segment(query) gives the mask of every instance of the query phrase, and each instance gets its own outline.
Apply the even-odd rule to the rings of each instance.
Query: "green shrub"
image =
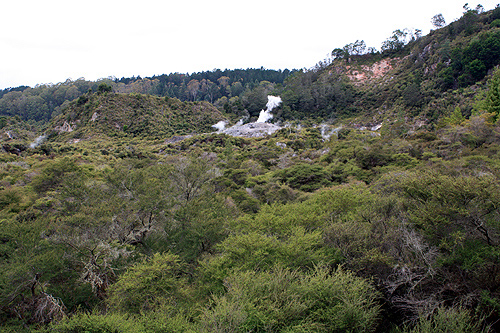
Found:
[[[51,160],[44,161],[46,162],[40,174],[34,177],[31,184],[34,189],[39,193],[57,189],[64,181],[70,178],[69,175],[79,170],[78,166],[75,161],[75,160],[68,157]]]
[[[123,314],[118,314],[116,313],[104,315],[100,315],[96,313],[86,314],[88,313],[80,313],[68,318],[63,319],[61,322],[50,325],[50,332],[65,333],[84,333],[88,332],[111,333],[137,333],[146,332],[144,326],[139,322],[133,318]]]
[[[131,267],[120,277],[116,283],[110,286],[109,293],[108,303],[112,309],[126,312],[135,313],[151,310],[163,305],[177,302],[181,300],[186,301],[188,297],[185,293],[186,279],[183,275],[183,266],[179,259],[179,257],[170,253],[155,253],[152,257]]]
[[[494,20],[494,21],[490,23],[490,27],[500,27],[500,19],[498,19]]]
[[[371,332],[376,328],[379,315],[379,307],[376,301],[378,295],[374,288],[366,280],[356,277],[353,273],[339,269],[332,273],[325,267],[316,267],[309,273],[302,273],[296,270],[275,268],[270,271],[259,272],[251,271],[236,274],[226,280],[227,295],[221,296],[214,296],[212,305],[203,312],[201,323],[205,331],[230,332],[348,332]]]
[[[249,213],[256,213],[259,209],[259,201],[244,190],[243,189],[239,189],[232,192],[231,196],[240,209],[244,212]]]
[[[417,325],[413,329],[405,330],[405,332],[418,333],[448,333],[461,332],[465,333],[474,332],[481,332],[480,323],[476,321],[474,322],[472,317],[470,311],[462,308],[450,308],[440,307],[434,315],[428,318],[422,316],[420,317]]]
[[[328,264],[334,264],[340,261],[338,250],[324,246],[323,238],[322,234],[319,230],[314,232],[305,232],[303,227],[294,227],[288,236],[280,238],[255,232],[250,232],[246,234],[236,235],[230,236],[215,248],[219,250],[220,254],[206,259],[202,264],[204,266],[206,274],[213,280],[214,279],[221,281],[235,271],[260,270],[267,270],[277,265],[282,267],[297,268],[305,269],[321,263]]]
[[[156,332],[161,333],[167,332],[170,333],[196,333],[201,332],[197,324],[192,322],[188,317],[180,313],[175,313],[174,307],[166,306],[168,307],[160,307],[159,309],[141,314],[140,322],[144,325],[148,333]]]
[[[302,191],[311,192],[320,188],[331,184],[328,179],[328,175],[324,168],[320,165],[301,164],[297,164],[293,166],[276,172],[278,179],[286,183],[293,188],[298,189]]]
[[[256,196],[260,201],[260,202],[269,204],[276,203],[280,203],[284,204],[291,201],[295,200],[297,197],[299,192],[293,189],[287,185],[283,185],[273,182],[268,182],[264,184],[255,184],[252,190],[252,194]]]
[[[17,205],[18,207],[22,200],[22,197],[20,192],[17,188],[13,187],[5,189],[1,190],[0,191],[0,210],[7,209],[5,208],[10,208],[10,210],[17,210]]]

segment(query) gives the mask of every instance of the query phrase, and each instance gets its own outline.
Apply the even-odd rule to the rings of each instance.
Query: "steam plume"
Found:
[[[41,144],[46,138],[46,136],[44,135],[40,135],[42,136],[37,137],[34,142],[33,141],[30,145],[30,148],[35,148]]]
[[[268,101],[266,105],[266,110],[261,110],[261,111],[257,120],[256,123],[264,123],[273,118],[273,116],[271,112],[274,108],[278,107],[282,101],[280,97],[278,96],[273,96],[269,95],[268,97]]]
[[[215,128],[219,131],[223,131],[224,130],[227,123],[225,122],[227,121],[220,121],[214,125],[211,126]]]

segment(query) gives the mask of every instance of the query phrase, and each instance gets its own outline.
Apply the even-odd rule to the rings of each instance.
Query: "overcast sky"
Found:
[[[381,44],[395,29],[418,28],[426,35],[431,29],[430,19],[441,12],[448,24],[462,16],[465,1],[449,0],[423,0],[410,2],[398,0],[361,1],[309,0],[305,1],[259,0],[246,1],[230,0],[144,0],[140,1],[94,0],[79,1],[61,0],[13,0],[3,1],[0,12],[0,88],[62,82],[69,78],[74,80],[83,77],[90,81],[112,76],[120,78],[139,75],[143,77],[174,72],[189,73],[214,69],[255,68],[281,69],[310,68],[334,49],[358,40],[365,40],[367,45],[380,49]],[[493,9],[500,0],[481,0],[480,4],[487,10]],[[475,8],[478,3],[469,3],[469,7]]]

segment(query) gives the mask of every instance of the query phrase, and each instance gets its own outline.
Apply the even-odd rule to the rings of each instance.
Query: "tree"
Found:
[[[464,120],[465,122],[465,117],[462,115],[461,110],[459,106],[456,106],[453,112],[450,116],[445,118],[446,123],[452,125],[460,125]]]
[[[366,44],[364,40],[355,40],[357,41],[352,44],[352,54],[355,55],[361,55],[365,53],[366,49]]]
[[[431,22],[434,28],[438,29],[444,27],[446,24],[445,20],[442,14],[438,14],[432,17]]]
[[[350,43],[345,45],[342,49],[338,48],[334,49],[331,53],[332,58],[335,59],[344,59],[348,62],[351,55],[362,55],[366,53],[366,44],[364,40],[357,40],[353,43]]]
[[[219,89],[217,85],[211,81],[204,78],[201,82],[201,89],[202,93],[204,93],[206,97],[204,98],[206,99],[211,103],[213,103],[215,94],[216,94]]]
[[[393,31],[393,35],[385,41],[382,44],[381,48],[383,52],[386,51],[396,51],[401,50],[406,43],[407,31],[398,29],[398,30]]]
[[[230,96],[231,92],[230,87],[229,81],[230,83],[230,78],[226,76],[222,76],[217,79],[218,84],[219,84],[222,95],[226,96]]]
[[[346,52],[345,50],[340,48],[335,48],[331,53],[332,58],[335,59],[341,59],[346,58]]]
[[[194,157],[189,158],[183,157],[173,161],[174,170],[171,175],[172,184],[177,191],[179,201],[182,203],[188,202],[203,193],[203,191],[209,183],[211,179],[217,175],[217,170],[212,163],[209,156],[204,156],[196,158]]]
[[[98,93],[101,94],[107,93],[112,91],[112,87],[109,85],[103,82],[99,84],[98,89]]]
[[[198,80],[191,80],[187,85],[187,90],[193,101],[196,101],[197,96],[200,90],[200,84]]]
[[[259,85],[253,89],[244,93],[242,97],[243,105],[247,109],[251,116],[258,116],[260,111],[265,107],[268,100],[267,96],[268,92],[263,85]]]
[[[391,52],[396,52],[402,49],[407,44],[420,38],[421,36],[421,29],[414,29],[413,31],[407,28],[403,29],[404,30],[398,29],[393,31],[393,35],[385,41],[382,44],[381,48],[384,53],[386,51]]]
[[[231,94],[233,97],[238,96],[244,92],[244,88],[241,82],[237,81],[238,82],[233,82],[231,86]]]
[[[488,82],[488,90],[485,102],[485,107],[487,112],[493,114],[494,120],[498,121],[500,117],[500,70],[496,70],[492,78]]]

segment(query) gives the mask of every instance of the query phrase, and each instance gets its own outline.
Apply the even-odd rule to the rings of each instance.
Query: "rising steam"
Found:
[[[219,131],[223,131],[224,130],[226,125],[227,125],[227,122],[225,121],[220,121],[214,125],[211,126],[213,127]]]
[[[280,97],[278,96],[273,96],[269,95],[268,97],[268,101],[266,105],[266,110],[261,110],[261,111],[257,120],[256,123],[264,123],[273,118],[273,116],[271,113],[272,110],[280,105],[282,101]]]
[[[37,137],[34,142],[33,141],[30,145],[30,148],[35,148],[39,146],[46,138],[46,136],[44,135],[40,135],[42,136]]]

